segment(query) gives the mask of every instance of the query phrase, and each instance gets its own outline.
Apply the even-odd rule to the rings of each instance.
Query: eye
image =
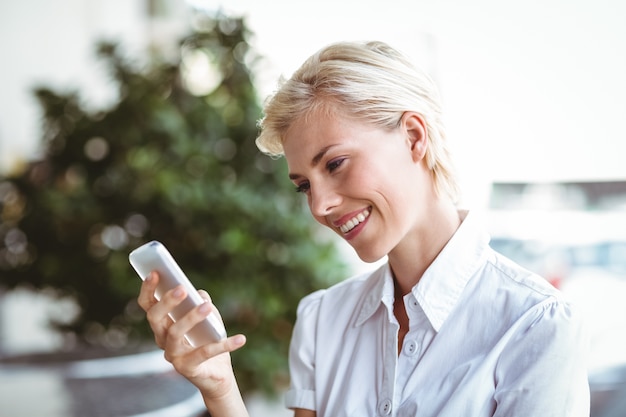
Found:
[[[310,183],[308,181],[304,181],[296,185],[295,190],[298,193],[305,193],[309,191],[310,187]]]
[[[334,171],[342,165],[342,164],[345,160],[345,158],[337,158],[328,162],[326,166],[327,170],[332,173]]]

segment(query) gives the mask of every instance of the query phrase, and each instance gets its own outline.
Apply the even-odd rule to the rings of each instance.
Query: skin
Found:
[[[187,295],[182,285],[164,294],[159,302],[154,295],[159,279],[157,272],[152,272],[142,285],[138,300],[139,305],[146,311],[148,321],[155,336],[155,342],[165,353],[165,359],[169,361],[179,373],[183,375],[199,389],[209,412],[213,416],[248,416],[247,412],[233,373],[229,353],[243,346],[247,339],[242,335],[235,335],[216,343],[193,348],[183,336],[213,311],[220,315],[205,291],[198,291],[207,302],[197,307],[175,323],[167,316]]]
[[[283,145],[291,179],[299,191],[306,195],[311,212],[316,221],[346,239],[363,261],[373,262],[387,255],[394,275],[395,293],[394,313],[400,325],[398,350],[401,346],[409,325],[402,298],[415,286],[425,271],[458,228],[460,222],[454,203],[436,192],[431,172],[424,158],[428,145],[427,126],[419,113],[405,111],[397,129],[383,129],[345,117],[338,111],[321,111],[296,121],[286,132]],[[244,335],[236,335],[214,344],[193,349],[182,336],[215,309],[205,292],[200,293],[208,301],[174,324],[166,314],[185,298],[182,288],[171,290],[158,303],[153,295],[159,278],[155,273],[143,283],[138,302],[146,312],[158,346],[164,349],[166,358],[183,375],[199,388],[212,416],[248,416],[233,374],[229,353],[246,344]],[[360,213],[370,215],[348,233],[342,232],[339,227]],[[310,410],[296,409],[294,417],[314,417],[316,413]]]

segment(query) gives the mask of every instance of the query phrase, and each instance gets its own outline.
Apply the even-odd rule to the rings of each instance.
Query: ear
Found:
[[[401,121],[401,127],[407,135],[407,143],[409,144],[413,160],[416,162],[421,161],[425,155],[428,143],[428,132],[426,123],[421,115],[416,112],[408,111],[403,114]]]

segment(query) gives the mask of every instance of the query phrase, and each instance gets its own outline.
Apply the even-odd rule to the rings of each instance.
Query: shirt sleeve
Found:
[[[532,416],[553,417],[588,417],[590,412],[590,397],[587,370],[588,338],[582,318],[578,314],[570,305],[562,301],[552,299],[537,306],[525,314],[518,322],[517,329],[502,352],[496,371],[496,412],[493,416],[522,417]]]
[[[297,311],[297,317],[290,345],[289,356],[289,363],[291,383],[290,387],[285,396],[285,404],[287,408],[298,408],[316,410],[315,395],[315,358],[316,332],[320,303],[324,290],[320,290],[303,298],[299,304]]]

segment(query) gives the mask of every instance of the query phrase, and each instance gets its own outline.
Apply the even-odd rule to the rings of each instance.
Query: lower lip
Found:
[[[360,223],[355,227],[347,233],[343,234],[342,235],[344,239],[349,240],[353,239],[362,231],[364,227],[368,222],[370,218],[371,214],[370,212],[370,216],[367,217],[364,221]]]

